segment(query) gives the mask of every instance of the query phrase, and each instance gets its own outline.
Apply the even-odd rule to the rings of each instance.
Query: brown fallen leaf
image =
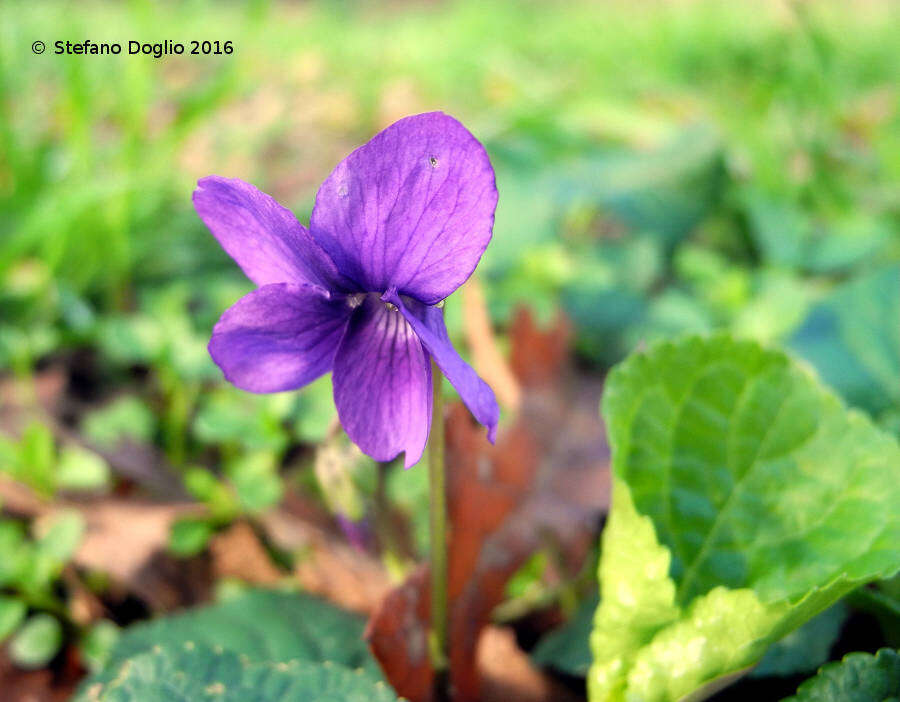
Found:
[[[294,577],[306,591],[323,596],[341,607],[365,614],[370,614],[390,589],[391,584],[386,571],[378,560],[347,543],[346,539],[331,531],[327,526],[331,520],[316,512],[310,513],[310,507],[298,507],[297,501],[289,498],[286,505],[260,516],[260,522],[273,545],[295,555]]]
[[[520,405],[522,392],[519,382],[510,365],[499,349],[488,312],[483,289],[477,277],[473,275],[462,288],[463,319],[466,341],[471,351],[473,366],[494,391],[499,403],[503,406],[515,411]]]
[[[486,626],[482,633],[478,647],[478,667],[482,675],[481,695],[480,702],[548,702],[580,702],[584,699],[534,667],[526,653],[521,650],[516,641],[515,633],[509,627]]]
[[[523,386],[522,407],[515,421],[503,429],[495,447],[490,445],[463,405],[451,406],[446,423],[446,464],[448,480],[448,510],[452,529],[449,542],[450,678],[455,702],[473,702],[482,698],[486,673],[479,659],[479,644],[494,608],[504,600],[507,581],[535,551],[548,544],[559,554],[570,575],[576,574],[596,537],[600,516],[608,505],[608,450],[597,412],[600,384],[574,382],[568,364],[567,322],[561,317],[550,331],[539,331],[528,312],[519,312],[513,326],[513,365]],[[428,568],[423,566],[388,596],[370,620],[367,635],[373,652],[398,693],[414,702],[431,701],[432,674],[426,647],[429,613]],[[546,681],[541,697],[513,697],[511,687],[505,699],[560,699],[559,693]],[[544,678],[525,661],[521,667],[524,677]]]
[[[61,511],[79,511],[85,522],[85,534],[71,561],[77,568],[107,573],[118,587],[141,598],[155,611],[165,611],[185,603],[202,599],[203,591],[199,584],[209,581],[209,577],[197,578],[196,564],[176,560],[166,552],[171,526],[178,518],[203,514],[203,507],[192,503],[159,503],[135,498],[97,497],[83,500],[57,499],[51,503],[40,499],[28,488],[0,475],[0,501],[3,511],[17,516],[45,519]]]
[[[209,545],[214,579],[227,578],[235,578],[255,585],[272,585],[283,579],[284,575],[273,563],[253,528],[246,521],[238,521],[214,536]]]

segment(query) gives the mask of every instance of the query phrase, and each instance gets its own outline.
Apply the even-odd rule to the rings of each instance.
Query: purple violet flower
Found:
[[[402,118],[346,157],[325,180],[317,194],[308,229],[275,200],[242,180],[211,176],[200,180],[192,198],[197,212],[224,249],[258,287],[224,312],[213,331],[208,351],[229,382],[249,392],[270,393],[296,389],[332,370],[334,397],[340,420],[351,440],[375,460],[390,460],[404,450],[406,468],[418,463],[426,444],[431,418],[431,357],[435,361],[478,421],[485,425],[493,442],[500,413],[492,390],[460,357],[450,342],[438,304],[469,278],[490,240],[497,198],[494,173],[485,149],[456,119],[439,112]]]

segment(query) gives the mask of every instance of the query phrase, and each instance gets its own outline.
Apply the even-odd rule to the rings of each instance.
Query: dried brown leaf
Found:
[[[537,549],[551,544],[572,576],[579,570],[595,538],[600,516],[608,504],[608,449],[597,413],[600,384],[574,381],[568,363],[568,323],[561,316],[549,331],[539,330],[528,312],[519,312],[513,326],[513,365],[525,391],[516,421],[502,430],[496,446],[489,445],[482,430],[460,404],[450,408],[446,423],[446,465],[448,480],[448,509],[452,526],[449,544],[450,673],[455,702],[474,702],[487,694],[487,672],[479,657],[482,640],[493,609],[504,599],[507,581]],[[415,702],[431,700],[432,672],[422,642],[426,641],[429,618],[428,571],[423,567],[390,593],[371,619],[367,633],[373,651],[398,693]],[[543,685],[526,685],[530,692],[513,692],[513,681],[506,681],[506,699],[560,699],[558,691],[526,662],[520,667],[522,679],[543,680]]]

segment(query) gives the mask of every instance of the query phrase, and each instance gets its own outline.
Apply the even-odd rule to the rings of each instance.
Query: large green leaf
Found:
[[[781,353],[719,335],[656,345],[632,357],[609,375],[603,405],[613,456],[613,505],[604,536],[600,575],[602,597],[591,639],[594,661],[589,677],[591,700],[674,701],[693,693],[695,699],[761,658],[767,647],[863,582],[889,576],[900,569],[900,447],[859,412],[847,409],[803,367]]]
[[[74,702],[196,702],[200,700],[215,700],[219,702],[293,702],[297,700],[308,702],[396,702],[397,698],[385,683],[373,680],[365,674],[333,663],[317,663],[301,660],[277,663],[253,663],[248,658],[222,649],[187,641],[178,645],[160,646],[119,663],[85,682]]]
[[[894,265],[866,275],[840,286],[811,310],[808,316],[791,338],[790,345],[800,354],[814,364],[822,377],[850,403],[877,414],[887,409],[900,407],[900,322],[900,266]]]
[[[805,682],[799,687],[795,696],[788,698],[783,702],[897,702],[900,698],[900,656],[896,651],[889,649],[882,649],[875,655],[864,653],[853,653],[846,656],[842,661],[829,664],[823,667],[816,676]]]
[[[198,644],[214,645],[244,656],[254,662],[280,662],[297,659],[315,662],[331,661],[352,668],[363,668],[375,679],[380,679],[380,673],[362,637],[365,622],[362,618],[338,609],[318,598],[303,594],[261,590],[251,590],[224,602],[132,627],[123,633],[111,655],[114,663],[159,645],[166,646],[190,640]]]

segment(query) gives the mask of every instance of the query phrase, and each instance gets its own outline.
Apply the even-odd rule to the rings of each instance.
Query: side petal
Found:
[[[318,287],[288,283],[266,285],[246,295],[224,312],[214,328],[208,347],[211,356],[224,373],[227,380],[241,389],[256,393],[273,393],[301,387],[331,369],[335,353],[352,311],[344,296],[334,299]]]
[[[431,410],[431,378],[430,359],[416,335],[399,312],[390,309],[375,296],[369,295],[352,316],[335,358],[333,373],[334,398],[340,421],[351,440],[364,452],[376,460],[387,462],[405,450],[405,467],[410,467],[419,461],[424,450],[430,426]]]
[[[394,288],[431,305],[448,296],[471,275],[491,238],[497,195],[494,172],[484,148],[466,128],[453,118],[438,111],[404,118],[384,130],[341,162],[319,188],[309,227],[313,236],[329,254],[341,272],[365,290],[381,292]]]
[[[487,428],[489,440],[494,443],[500,411],[493,391],[459,355],[450,341],[445,324],[442,310],[436,307],[422,304],[409,298],[402,298],[394,291],[390,291],[382,298],[396,305],[447,378],[458,392],[461,398],[477,420]]]
[[[286,282],[320,285],[328,289],[343,289],[337,283],[339,277],[333,262],[291,212],[268,195],[242,180],[211,176],[199,180],[193,195],[193,204],[198,214],[224,249],[235,261],[249,278],[258,285]]]

